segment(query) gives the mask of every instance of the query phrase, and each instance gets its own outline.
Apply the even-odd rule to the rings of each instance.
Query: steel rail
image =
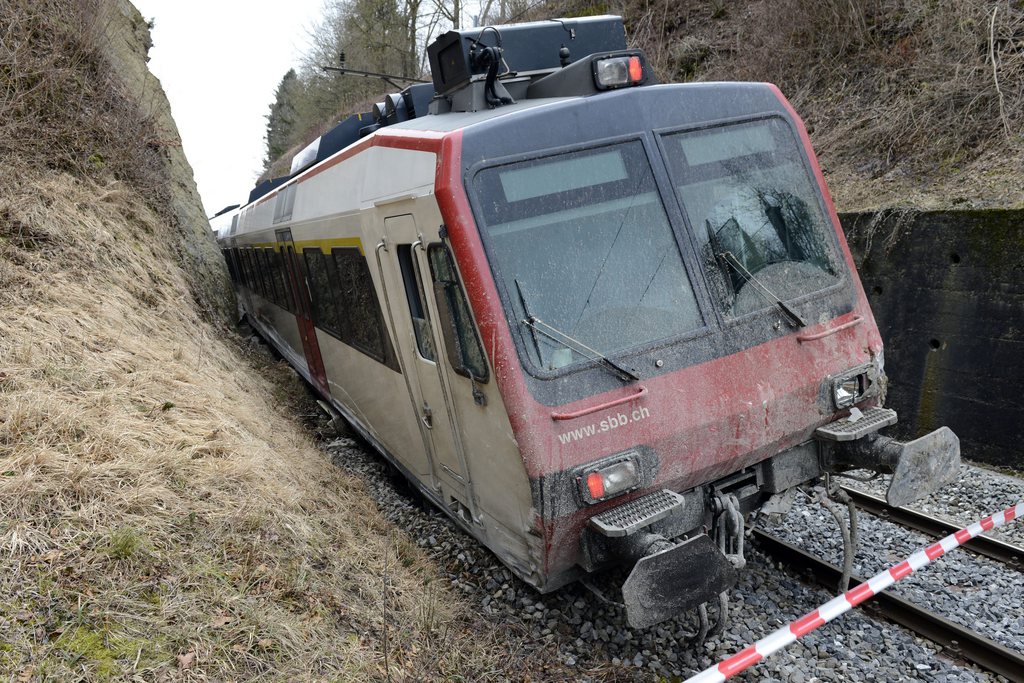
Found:
[[[890,506],[884,499],[844,486],[842,488],[854,501],[858,507],[872,514],[887,520],[937,538],[941,538],[960,530],[960,526],[911,509]],[[1017,546],[986,536],[977,536],[961,546],[975,553],[1007,564],[1016,569],[1024,569],[1024,548]]]
[[[1010,649],[946,618],[917,606],[907,600],[889,592],[881,592],[863,604],[864,608],[900,625],[929,640],[944,647],[947,651],[986,670],[1018,682],[1024,681],[1024,654]],[[799,572],[809,572],[814,581],[833,589],[843,574],[839,568],[765,531],[755,528],[751,530],[760,548],[775,561],[780,562]],[[850,588],[863,584],[863,579],[851,577]]]

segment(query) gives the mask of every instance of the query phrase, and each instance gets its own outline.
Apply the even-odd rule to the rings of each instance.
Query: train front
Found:
[[[532,486],[537,532],[544,539],[540,588],[550,590],[582,575],[618,565],[634,567],[622,589],[631,624],[641,628],[715,598],[735,581],[742,559],[744,519],[763,505],[784,509],[789,491],[829,473],[862,467],[892,474],[890,500],[901,503],[929,493],[955,475],[960,457],[956,437],[946,428],[906,445],[877,433],[896,419],[895,412],[881,407],[886,389],[881,339],[801,121],[776,88],[765,84],[715,83],[617,88],[518,107],[462,130],[448,211],[451,239]]]

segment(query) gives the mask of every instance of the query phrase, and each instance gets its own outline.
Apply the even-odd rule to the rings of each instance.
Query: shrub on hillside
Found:
[[[161,138],[154,124],[126,94],[124,87],[101,54],[102,41],[110,40],[103,24],[111,5],[100,0],[14,0],[0,3],[0,27],[4,27],[0,48],[0,157],[18,156],[35,166],[103,179],[112,177],[132,185],[163,215],[169,196],[169,175],[161,149]]]

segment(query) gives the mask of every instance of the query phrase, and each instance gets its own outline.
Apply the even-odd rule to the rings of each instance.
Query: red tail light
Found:
[[[637,488],[640,483],[639,471],[635,459],[626,459],[586,471],[579,481],[583,498],[589,503],[599,502],[622,494]]]
[[[631,82],[637,83],[643,80],[643,69],[639,56],[631,56],[629,59],[628,71]]]

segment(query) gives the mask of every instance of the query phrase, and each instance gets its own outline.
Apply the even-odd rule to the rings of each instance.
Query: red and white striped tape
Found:
[[[833,620],[869,598],[883,591],[899,580],[934,561],[944,554],[986,531],[1000,527],[1018,517],[1024,516],[1024,501],[1014,506],[985,518],[915,553],[902,562],[878,574],[867,581],[833,599],[797,620],[779,629],[719,663],[688,679],[685,683],[703,683],[724,681],[790,644],[811,631]]]

